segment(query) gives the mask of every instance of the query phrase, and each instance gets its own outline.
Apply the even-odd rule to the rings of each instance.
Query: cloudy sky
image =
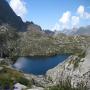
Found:
[[[41,26],[43,29],[60,30],[65,29],[63,28],[68,28],[68,29],[70,28],[83,26],[88,25],[90,25],[90,0],[8,0],[8,1],[10,5],[17,15],[22,17],[23,21],[32,21],[37,24]]]

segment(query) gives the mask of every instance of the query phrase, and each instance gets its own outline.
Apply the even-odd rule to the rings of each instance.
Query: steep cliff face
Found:
[[[24,24],[21,18],[15,14],[13,10],[11,8],[6,0],[0,0],[0,24],[1,24],[5,23],[3,24],[7,23],[16,28],[19,30],[22,30],[24,25]]]

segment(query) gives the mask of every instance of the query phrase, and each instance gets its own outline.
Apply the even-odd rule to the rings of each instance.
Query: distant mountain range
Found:
[[[62,30],[61,32],[66,34],[69,35],[81,35],[90,36],[90,25],[87,26],[78,28],[66,29]]]
[[[90,25],[89,25],[85,27],[79,27],[81,28],[77,29],[77,31],[72,34],[77,35],[85,35],[90,36]]]

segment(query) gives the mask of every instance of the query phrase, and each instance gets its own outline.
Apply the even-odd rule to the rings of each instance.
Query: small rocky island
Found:
[[[0,0],[0,90],[90,90],[90,30],[90,26],[83,27],[78,29],[77,32],[67,35],[63,33],[55,31],[43,30],[42,29],[39,25],[34,24],[31,20],[31,22],[23,22],[21,18],[16,15],[11,8],[6,0]],[[46,71],[46,73],[39,75],[35,75],[32,73],[26,73],[21,70],[14,68],[13,66],[16,62],[19,57],[30,57],[28,56],[35,57],[52,57],[52,58],[57,55],[61,55],[62,54],[69,55],[66,59],[58,64],[54,67]],[[86,30],[83,32],[84,28]]]

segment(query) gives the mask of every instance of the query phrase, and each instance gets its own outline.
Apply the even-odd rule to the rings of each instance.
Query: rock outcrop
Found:
[[[75,56],[71,56],[64,62],[60,64],[54,68],[48,71],[47,72],[47,78],[51,78],[52,82],[55,84],[59,83],[59,81],[62,81],[67,79],[67,78],[71,80],[71,85],[75,87],[76,87],[81,83],[82,83],[88,87],[90,90],[90,49],[88,49],[86,57],[81,59],[79,57]]]

